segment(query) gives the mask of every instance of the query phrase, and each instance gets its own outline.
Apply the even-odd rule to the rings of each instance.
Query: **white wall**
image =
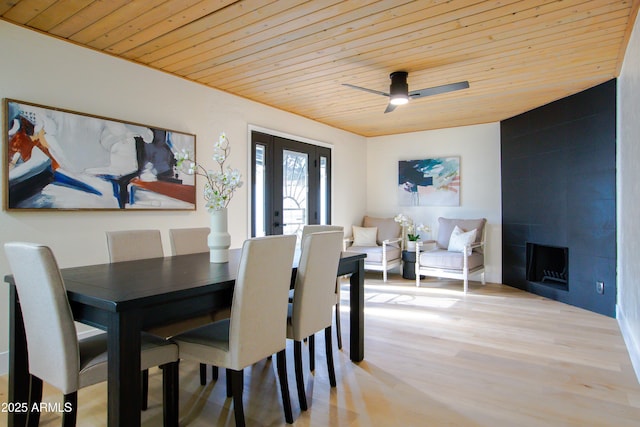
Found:
[[[462,127],[371,138],[367,142],[367,213],[373,216],[394,216],[400,212],[409,216],[417,223],[423,223],[431,226],[434,239],[437,232],[437,217],[468,218],[477,218],[484,217],[488,219],[486,263],[486,281],[498,283],[502,280],[501,184],[500,153],[500,123],[490,124]],[[461,195],[460,207],[407,207],[398,205],[397,195],[398,161],[450,156],[460,156]],[[403,114],[400,109],[392,114]]]
[[[208,159],[211,154],[210,145],[221,131],[225,130],[233,146],[229,165],[239,168],[246,179],[248,168],[248,126],[253,125],[326,143],[333,144],[333,180],[334,184],[333,223],[338,224],[351,224],[353,218],[362,216],[365,210],[366,166],[361,162],[354,163],[351,159],[364,157],[366,149],[365,138],[252,102],[128,62],[70,44],[0,21],[0,57],[4,58],[0,75],[0,98],[9,98],[196,134],[198,159]],[[166,255],[171,251],[166,230],[173,227],[208,226],[209,220],[200,198],[197,212],[174,212],[168,211],[146,212],[0,212],[0,244],[16,240],[41,242],[52,247],[62,267],[108,262],[104,230],[146,228],[162,229]],[[248,185],[245,185],[230,204],[229,227],[233,247],[239,247],[248,234]],[[2,281],[0,288],[0,328],[0,373],[6,371],[6,364],[2,363],[2,353],[8,349],[8,290]],[[9,270],[4,251],[0,249],[0,281]],[[0,162],[0,171],[4,180],[4,163]],[[199,179],[198,197],[204,184]]]
[[[640,254],[640,204],[640,167],[640,104],[640,32],[640,20],[637,20],[627,48],[618,86],[617,196],[617,274],[617,317],[631,357],[637,376],[640,380],[640,264],[637,259]]]

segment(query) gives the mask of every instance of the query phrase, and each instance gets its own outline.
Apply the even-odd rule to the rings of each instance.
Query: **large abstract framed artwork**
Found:
[[[42,210],[52,209],[75,210],[123,210],[144,209],[167,210],[196,210],[195,178],[176,169],[175,153],[183,149],[195,152],[195,135],[28,103],[5,98],[5,147],[4,207],[8,210]]]
[[[419,160],[399,161],[398,194],[400,206],[460,206],[460,157],[444,157]]]

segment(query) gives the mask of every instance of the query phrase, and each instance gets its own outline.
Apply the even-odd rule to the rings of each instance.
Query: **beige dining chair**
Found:
[[[130,230],[106,231],[108,249],[111,262],[118,262],[163,257],[164,255],[160,230]],[[229,310],[223,310],[219,312],[206,313],[202,315],[144,329],[146,332],[167,339],[175,335],[228,316]],[[196,235],[202,236],[202,232],[195,232],[191,229],[187,232],[176,232],[172,234],[180,241],[176,245],[181,254],[194,253],[192,247],[204,248],[201,242],[197,243]],[[143,399],[142,408],[147,410],[148,404],[147,396],[148,384],[148,371],[143,371]],[[202,385],[206,384],[206,365],[200,365],[201,381]],[[218,375],[215,366],[212,373],[214,378]],[[192,246],[187,242],[193,238]],[[204,251],[209,251],[207,246]]]
[[[335,296],[335,315],[336,335],[338,348],[342,349],[341,327],[340,314],[340,301],[341,297],[340,288],[340,278],[336,277]],[[330,231],[339,231],[344,233],[344,229],[342,226],[330,225],[305,225],[303,228],[301,241],[310,233]],[[294,292],[293,288],[290,292],[290,301],[292,303]],[[314,370],[314,364],[312,359],[310,365],[311,370]],[[313,339],[310,344],[313,348]]]
[[[42,386],[44,381],[60,390],[64,395],[63,426],[75,426],[77,414],[77,393],[79,389],[107,380],[108,373],[107,352],[107,333],[102,333],[79,341],[66,292],[65,285],[53,253],[48,246],[30,243],[11,242],[3,245],[14,277],[23,318],[29,358],[30,387],[29,408],[40,403],[42,396]],[[170,391],[178,388],[178,348],[174,343],[149,335],[144,334],[141,338],[141,369],[147,369],[154,366],[163,366],[163,397],[165,425],[178,425],[178,405],[177,394]],[[29,413],[28,425],[38,425],[39,411]]]
[[[210,231],[210,227],[197,227],[195,228],[182,228],[170,229],[169,233],[172,250],[173,255],[185,255],[209,252],[208,237]],[[167,327],[156,328],[153,332],[162,336],[172,336],[178,333],[219,320],[230,317],[230,308],[225,308],[194,319],[190,319],[179,325],[174,324]],[[201,385],[206,385],[206,364],[200,364],[200,381]],[[212,380],[218,379],[218,368],[212,365]]]
[[[232,300],[231,317],[173,337],[180,348],[180,358],[213,365],[227,369],[228,385],[227,396],[232,393],[236,426],[244,426],[245,422],[242,399],[244,368],[277,353],[277,368],[286,422],[291,424],[293,420],[286,371],[286,327],[288,296],[290,284],[296,237],[292,235],[282,235],[254,238],[244,241]]]
[[[199,227],[195,228],[178,228],[169,230],[170,241],[173,255],[183,255],[208,252],[209,248],[207,241],[207,239],[210,232],[210,227]]]
[[[118,262],[154,258],[164,257],[161,235],[159,230],[120,230],[118,231],[107,231],[106,233],[108,250],[111,263]]]
[[[294,340],[294,357],[297,388],[301,410],[307,410],[307,404],[302,366],[302,341],[309,336],[309,344],[317,331],[325,330],[325,344],[327,365],[331,387],[336,387],[336,382],[333,362],[332,339],[331,327],[333,307],[335,303],[335,283],[342,246],[343,236],[342,231],[331,231],[308,234],[302,241],[302,247],[294,286],[295,292],[293,302],[289,304],[287,323],[287,338]],[[309,345],[310,360],[314,359],[314,348]]]

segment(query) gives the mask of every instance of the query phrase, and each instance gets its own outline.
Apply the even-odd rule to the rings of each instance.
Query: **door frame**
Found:
[[[251,187],[254,179],[252,172],[253,168],[252,143],[252,132],[254,131],[268,134],[274,136],[329,149],[331,153],[330,182],[330,193],[333,199],[334,189],[334,151],[333,153],[334,144],[271,129],[256,125],[249,124],[247,130],[247,178],[245,182],[248,188],[247,195],[247,204],[248,208],[247,223],[247,238],[250,238],[252,233],[252,216],[253,208],[252,191]],[[334,218],[334,205],[330,199],[329,213],[330,218]]]

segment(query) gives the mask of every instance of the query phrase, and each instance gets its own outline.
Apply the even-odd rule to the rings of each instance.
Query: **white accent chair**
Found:
[[[438,238],[435,242],[435,249],[419,252],[423,245],[416,245],[416,261],[415,266],[416,286],[420,286],[420,275],[444,278],[462,279],[465,294],[468,290],[468,281],[471,276],[479,275],[483,284],[485,284],[485,274],[484,255],[486,219],[457,219],[439,218]],[[460,232],[453,238],[457,241],[452,243],[452,236],[457,227]]]
[[[236,426],[245,426],[242,397],[243,387],[243,370],[257,362],[277,353],[277,366],[286,422],[291,424],[293,420],[286,371],[286,336],[288,293],[291,282],[291,274],[295,248],[296,236],[292,235],[262,237],[250,239],[244,242],[232,302],[231,317],[178,335],[172,338],[179,344],[181,358],[220,367],[227,369],[228,385],[227,394],[232,393]]]
[[[337,272],[342,247],[343,237],[342,231],[329,231],[309,234],[303,238],[300,258],[294,286],[295,291],[293,301],[289,304],[287,322],[287,338],[294,340],[294,357],[297,388],[300,406],[302,410],[307,410],[307,404],[302,366],[302,340],[309,338],[309,352],[310,360],[314,359],[314,348],[311,344],[315,333],[324,330],[327,365],[331,387],[336,387],[336,382],[333,361],[332,338],[331,332],[333,307],[335,303],[335,288]]]
[[[401,225],[392,218],[379,218],[364,216],[361,228],[353,225],[353,237],[345,240],[344,250],[350,252],[365,253],[367,256],[364,261],[364,270],[379,271],[383,271],[383,281],[387,282],[387,272],[393,268],[402,266],[401,258],[403,246],[402,229]]]
[[[102,333],[78,341],[77,334],[64,283],[55,258],[50,248],[39,244],[13,242],[5,244],[5,250],[14,277],[23,317],[29,358],[30,387],[29,408],[39,404],[42,398],[42,386],[44,381],[60,390],[64,395],[65,408],[69,405],[72,410],[63,412],[63,426],[75,426],[77,414],[77,391],[81,388],[105,381],[108,374],[107,351],[107,333]],[[174,343],[146,334],[142,334],[141,369],[147,370],[154,366],[163,366],[163,395],[164,411],[163,416],[165,425],[178,425],[178,394],[171,391],[178,389],[178,348]],[[39,425],[39,410],[29,413],[28,425]]]

